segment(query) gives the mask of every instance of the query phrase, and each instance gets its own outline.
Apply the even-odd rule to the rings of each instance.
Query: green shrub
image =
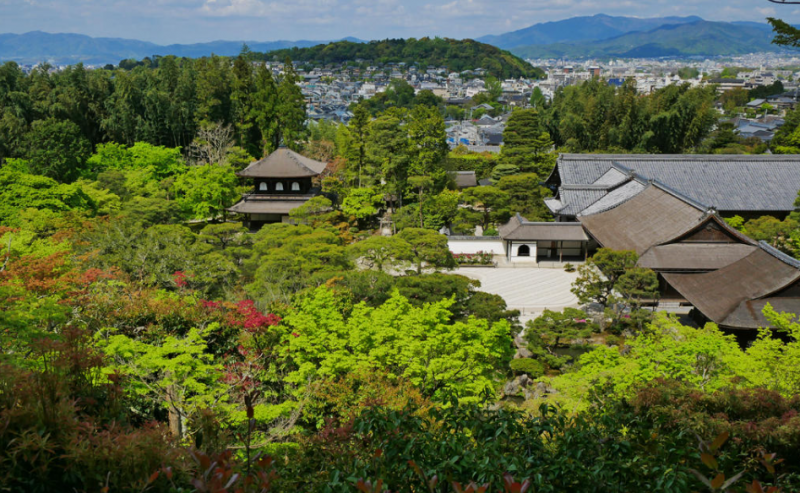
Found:
[[[564,270],[567,272],[575,272],[576,268],[573,264],[569,263],[565,263],[567,264],[564,264]]]
[[[510,362],[511,369],[516,373],[525,373],[534,379],[544,375],[544,366],[540,361],[529,358],[521,358],[519,359],[515,359]]]

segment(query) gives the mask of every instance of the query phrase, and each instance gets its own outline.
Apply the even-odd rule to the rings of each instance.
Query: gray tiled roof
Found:
[[[608,189],[601,188],[577,187],[562,187],[559,191],[559,198],[562,206],[558,213],[564,215],[576,215],[593,203],[599,200],[608,193]]]
[[[598,200],[587,207],[580,209],[580,213],[584,215],[596,214],[610,209],[634,197],[646,188],[646,185],[638,181],[633,180],[613,190]]]
[[[615,167],[620,170],[631,170],[646,180],[655,180],[699,203],[723,211],[792,211],[800,186],[800,156],[782,155],[735,156],[725,155],[616,155],[562,154],[559,158],[556,170],[547,182],[555,186],[593,184]],[[569,206],[562,196],[565,207]]]
[[[605,185],[612,186],[621,183],[627,179],[629,176],[618,169],[612,167],[605,173],[599,178],[593,182],[593,185]]]

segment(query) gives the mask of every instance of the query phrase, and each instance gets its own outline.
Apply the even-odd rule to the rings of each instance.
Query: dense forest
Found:
[[[302,139],[305,121],[304,100],[291,65],[278,81],[264,65],[256,68],[246,56],[234,58],[214,57],[194,60],[169,57],[160,58],[157,67],[143,65],[130,70],[86,70],[81,64],[53,73],[46,64],[26,75],[13,61],[0,66],[0,159],[9,157],[31,159],[35,166],[68,169],[67,175],[74,177],[81,173],[80,167],[96,145],[107,142],[131,145],[141,141],[160,146],[189,148],[200,130],[230,126],[237,144],[253,156],[260,156],[284,141],[289,146]],[[58,179],[53,173],[44,173]]]
[[[490,264],[491,256],[454,256],[439,229],[491,235],[517,211],[534,220],[552,220],[541,200],[551,192],[541,186],[561,148],[579,151],[724,152],[747,149],[747,143],[721,139],[712,91],[677,86],[644,96],[591,83],[559,92],[553,104],[511,113],[501,153],[488,155],[448,149],[442,102],[400,88],[376,104],[356,104],[349,124],[306,123],[304,104],[291,69],[276,78],[242,58],[160,59],[157,67],[88,71],[79,66],[61,72],[24,74],[12,63],[0,70],[0,490],[34,492],[423,492],[796,491],[800,486],[800,326],[793,315],[766,310],[776,331],[762,330],[747,348],[714,326],[688,327],[673,316],[644,309],[641,300],[659,286],[654,272],[636,267],[637,253],[600,250],[578,273],[572,290],[583,304],[601,309],[549,311],[524,324],[502,297],[481,291],[479,282],[451,272],[456,266]],[[290,212],[292,223],[270,224],[253,233],[223,211],[251,187],[234,173],[281,143],[329,165],[317,183],[323,193]],[[492,184],[459,192],[447,171],[471,169]],[[786,153],[800,147],[797,112],[778,138]],[[751,220],[736,226],[782,232]],[[397,234],[379,234],[387,217]]]
[[[457,40],[446,38],[409,39],[391,39],[361,43],[342,41],[306,48],[291,48],[269,52],[260,56],[267,60],[282,60],[287,56],[296,61],[327,65],[362,60],[368,64],[404,63],[408,65],[418,65],[424,69],[431,67],[446,67],[451,73],[482,68],[495,77],[503,79],[510,78],[543,78],[545,74],[541,69],[535,68],[523,60],[510,53],[490,45],[470,40]]]

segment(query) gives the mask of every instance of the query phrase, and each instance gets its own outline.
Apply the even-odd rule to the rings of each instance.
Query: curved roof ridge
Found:
[[[771,255],[777,259],[787,264],[800,270],[800,261],[792,257],[772,246],[762,240],[763,241],[758,242],[758,246],[767,253]]]
[[[655,179],[647,180],[647,181],[657,187],[683,201],[699,210],[704,211],[708,211],[711,207],[701,203],[689,197],[674,189]]]
[[[703,226],[708,220],[713,220],[726,231],[742,241],[746,244],[754,246],[758,246],[758,242],[756,241],[732,227],[714,211],[707,211],[697,224],[691,226],[674,237],[659,244],[653,246],[661,246],[676,242],[682,238]]]
[[[300,155],[289,149],[287,149],[287,155],[298,164],[298,165],[306,170],[311,173],[318,173],[317,171],[310,168],[297,157],[300,156]]]

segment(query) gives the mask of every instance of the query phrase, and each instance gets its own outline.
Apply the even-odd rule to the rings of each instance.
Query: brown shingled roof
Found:
[[[516,214],[509,222],[499,228],[500,237],[505,240],[548,241],[586,241],[589,239],[580,223],[554,222],[532,222],[528,221],[519,214]]]
[[[612,209],[600,213],[584,216],[579,214],[578,219],[592,236],[604,247],[616,250],[634,250],[640,255],[652,247],[674,238],[680,234],[686,232],[688,228],[697,224],[704,218],[705,212],[699,207],[654,184],[649,184],[643,191]]]
[[[721,269],[712,272],[700,274],[687,274],[665,273],[663,275],[667,282],[698,310],[711,320],[721,325],[737,328],[752,328],[769,325],[752,302],[761,299],[768,301],[769,297],[784,288],[800,280],[800,270],[795,260],[783,258],[762,244],[748,256]],[[792,312],[800,311],[800,303],[788,301],[796,298],[778,298],[784,304],[789,303]]]
[[[281,147],[263,159],[253,162],[240,172],[236,174],[241,177],[254,178],[292,178],[313,177],[322,173],[328,164],[314,160],[303,156],[285,147]]]
[[[740,260],[753,252],[758,247],[748,244],[732,243],[728,244],[708,243],[676,243],[672,244],[655,246],[646,251],[639,259],[638,266],[655,270],[671,270],[694,271],[717,270]]]

